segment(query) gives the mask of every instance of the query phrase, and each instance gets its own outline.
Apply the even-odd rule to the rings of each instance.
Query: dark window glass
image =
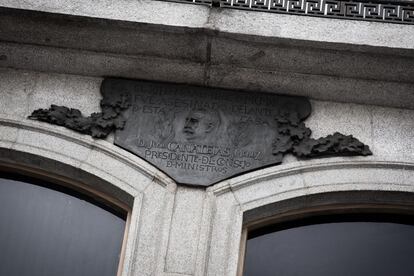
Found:
[[[91,199],[57,186],[35,180],[2,174],[0,181],[0,276],[116,276],[125,226],[125,217],[104,206],[99,206]]]
[[[414,228],[411,218],[405,218],[403,222],[395,222],[394,219],[380,221],[376,219],[363,221],[359,219],[355,221],[329,222],[322,222],[312,225],[299,223],[286,226],[275,226],[250,233],[247,241],[244,268],[244,276],[340,276],[414,276],[414,263],[413,259],[414,245]]]

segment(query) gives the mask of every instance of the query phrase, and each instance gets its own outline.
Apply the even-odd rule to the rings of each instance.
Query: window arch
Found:
[[[0,249],[2,253],[2,266],[0,266],[0,275],[16,276],[79,275],[105,275],[112,276],[116,275],[120,264],[124,237],[127,224],[128,211],[119,205],[101,198],[86,190],[76,187],[62,186],[39,177],[30,177],[15,173],[0,171],[0,215],[2,227],[0,227]]]
[[[242,255],[244,262],[239,274],[245,276],[259,275],[263,276],[274,275],[316,275],[320,276],[331,275],[395,275],[402,276],[414,274],[414,265],[409,257],[414,249],[414,203],[414,195],[410,193],[390,192],[357,191],[359,192],[339,192],[320,194],[297,198],[271,204],[244,213],[244,221],[245,225]]]

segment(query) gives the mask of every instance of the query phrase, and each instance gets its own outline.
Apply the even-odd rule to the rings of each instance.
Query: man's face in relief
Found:
[[[219,123],[219,117],[215,112],[202,109],[196,110],[191,110],[187,116],[186,115],[183,131],[185,138],[189,141],[199,141],[205,139],[208,133],[210,133]]]

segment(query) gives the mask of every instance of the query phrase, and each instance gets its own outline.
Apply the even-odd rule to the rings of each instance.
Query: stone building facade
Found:
[[[369,21],[275,13],[149,0],[56,1],[44,0],[30,1],[0,0],[0,165],[3,169],[82,186],[125,207],[129,212],[127,229],[119,275],[142,276],[158,275],[170,276],[187,275],[232,276],[241,275],[246,234],[251,226],[295,213],[305,214],[318,210],[342,212],[350,208],[412,210],[414,186],[414,26],[412,22]],[[84,115],[100,111],[100,84],[108,77],[179,83],[254,93],[259,92],[308,97],[312,105],[312,112],[306,122],[316,138],[339,132],[353,135],[370,147],[373,155],[302,160],[287,154],[281,164],[259,169],[223,180],[207,187],[196,187],[178,184],[169,176],[141,158],[115,145],[113,133],[104,139],[95,139],[63,127],[27,119],[33,111],[53,104],[79,109]]]

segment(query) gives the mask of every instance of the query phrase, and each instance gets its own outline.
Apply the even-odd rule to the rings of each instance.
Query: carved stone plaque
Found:
[[[277,136],[277,122],[275,118],[281,115],[297,116],[294,120],[302,121],[311,113],[311,107],[307,98],[279,96],[270,94],[244,93],[218,89],[181,85],[112,79],[108,79],[103,82],[102,91],[104,99],[119,98],[121,94],[127,97],[131,105],[124,113],[126,120],[125,127],[121,130],[117,130],[115,136],[115,144],[138,155],[162,170],[180,183],[205,186],[241,173],[269,165],[280,163],[283,155],[273,155],[272,150],[272,144]]]
[[[96,138],[105,138],[110,132],[115,131],[115,144],[141,157],[165,172],[179,183],[189,185],[206,186],[238,174],[266,166],[280,164],[284,155],[291,153],[299,158],[308,158],[333,156],[372,155],[370,148],[351,135],[337,133],[316,139],[311,138],[311,131],[304,122],[311,112],[310,102],[305,98],[258,93],[234,91],[193,86],[107,78],[102,84],[101,112],[85,116],[77,109],[54,105],[47,109],[37,109],[28,118],[59,125]]]

